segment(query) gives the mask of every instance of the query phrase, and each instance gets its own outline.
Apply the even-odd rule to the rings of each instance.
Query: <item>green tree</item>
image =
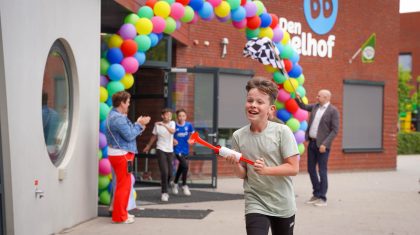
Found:
[[[399,67],[398,89],[398,111],[400,115],[400,116],[404,116],[406,112],[408,112],[412,111],[413,102],[412,101],[412,97],[411,93],[414,88],[414,87],[411,83],[412,77],[410,71],[406,71]],[[415,96],[417,97],[417,93]]]

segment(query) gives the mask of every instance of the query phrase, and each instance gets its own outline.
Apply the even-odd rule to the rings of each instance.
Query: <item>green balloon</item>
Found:
[[[143,6],[138,10],[137,14],[139,18],[146,18],[151,19],[154,15],[153,9],[148,6]]]
[[[227,1],[229,4],[231,8],[231,10],[235,10],[236,9],[240,6],[241,2],[241,0],[227,0]]]
[[[305,81],[305,78],[303,74],[301,74],[297,79],[297,80],[299,84],[299,85],[303,85]]]
[[[120,91],[126,90],[125,89],[125,88],[123,84],[119,81],[111,81],[107,84],[107,88],[109,96],[110,97],[112,97],[112,95]]]
[[[99,196],[99,201],[100,203],[105,205],[109,205],[111,201],[111,197],[108,191],[106,190],[105,190],[101,192]]]
[[[295,132],[299,130],[300,124],[298,120],[294,118],[290,118],[286,123],[287,127],[288,125],[289,127],[292,131],[293,132]]]
[[[98,182],[98,186],[100,190],[102,190],[108,187],[108,186],[110,182],[110,180],[108,176],[103,176],[99,175]]]
[[[285,107],[284,103],[280,102],[281,101],[276,100],[274,104],[275,104],[277,110],[283,109]]]
[[[110,107],[106,104],[102,102],[100,102],[100,119],[101,121],[105,120],[110,110]]]
[[[185,11],[184,15],[181,19],[180,18],[181,22],[188,23],[192,21],[194,17],[194,13],[195,15],[193,8],[192,8],[189,6],[185,6]]]
[[[260,28],[258,28],[254,30],[252,30],[248,28],[246,28],[246,35],[248,39],[254,38],[259,36],[260,32]]]
[[[174,0],[162,0],[168,3],[170,5],[171,5],[176,1]]]
[[[101,58],[100,63],[100,74],[103,75],[107,75],[107,71],[110,65],[107,59],[103,58]]]
[[[128,15],[124,18],[124,23],[129,23],[135,25],[138,20],[139,20],[139,16],[137,15],[138,14],[132,13]]]
[[[294,52],[292,47],[290,47],[292,46],[288,44],[284,46],[282,51],[280,55],[281,58],[284,59],[288,59],[292,57],[293,56],[293,52]]]
[[[278,71],[277,71],[273,73],[273,80],[278,84],[283,84],[287,79],[283,74]]]
[[[103,155],[102,151],[100,150],[99,149],[97,155],[99,160],[102,159]]]
[[[298,150],[301,156],[304,152],[305,150],[305,147],[303,143],[299,144],[298,145]]]
[[[254,3],[257,7],[257,11],[256,15],[258,16],[262,13],[263,13],[265,7],[263,3],[260,1],[253,1]]]
[[[299,95],[301,97],[305,97],[306,95],[306,91],[304,87],[300,85],[296,90],[296,91]]]
[[[168,17],[164,20],[166,21],[166,25],[164,31],[164,33],[168,34],[172,34],[175,31],[176,27],[176,22],[172,17]]]
[[[139,35],[135,37],[134,40],[137,44],[138,48],[138,51],[143,52],[145,52],[150,49],[151,45],[151,39],[146,35]]]

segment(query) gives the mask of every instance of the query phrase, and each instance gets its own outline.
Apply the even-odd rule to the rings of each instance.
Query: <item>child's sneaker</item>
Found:
[[[166,202],[167,202],[169,198],[169,194],[167,193],[163,193],[161,196],[161,201]]]
[[[183,185],[185,186],[182,186],[183,192],[184,195],[189,196],[191,195],[191,193],[188,186],[187,185]]]
[[[172,193],[175,195],[177,195],[179,192],[178,188],[178,184],[173,182],[171,182]]]

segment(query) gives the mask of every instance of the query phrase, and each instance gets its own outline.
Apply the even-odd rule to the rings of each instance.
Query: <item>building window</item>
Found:
[[[62,41],[59,39],[54,42],[49,52],[45,67],[42,94],[42,121],[44,138],[48,153],[50,159],[55,166],[59,165],[63,159],[69,137],[71,110],[72,112],[72,103],[69,97],[72,97],[71,80],[72,79],[68,54]]]
[[[412,55],[408,53],[404,53],[399,55],[399,65],[402,69],[403,71],[407,71],[411,72],[412,70]]]
[[[383,125],[383,110],[384,88],[384,82],[378,82],[355,80],[344,80],[344,86],[343,109],[343,152],[377,152],[382,151],[383,145],[382,141]]]

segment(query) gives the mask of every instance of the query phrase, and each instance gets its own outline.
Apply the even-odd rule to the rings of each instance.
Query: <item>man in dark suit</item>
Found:
[[[313,188],[313,197],[306,203],[318,206],[327,206],[327,200],[326,195],[328,187],[327,168],[329,155],[332,142],[339,130],[339,113],[336,107],[330,103],[331,96],[331,92],[327,90],[321,90],[318,92],[317,99],[318,103],[305,105],[298,96],[296,100],[300,108],[311,112],[307,130],[306,131],[306,139],[309,140],[308,149],[308,170]],[[316,166],[318,163],[319,177],[316,170]]]

